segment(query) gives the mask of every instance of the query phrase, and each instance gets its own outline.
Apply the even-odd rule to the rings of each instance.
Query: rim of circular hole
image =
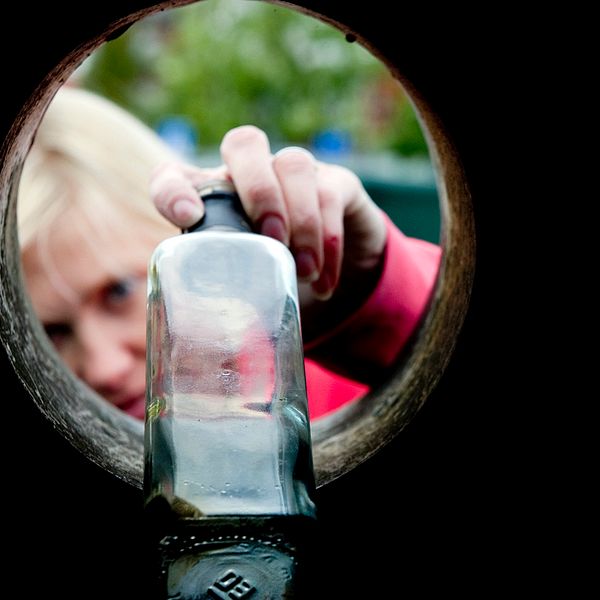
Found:
[[[429,311],[415,339],[412,350],[386,382],[357,402],[311,423],[315,474],[318,486],[322,486],[345,474],[380,450],[407,425],[436,385],[450,358],[469,303],[475,259],[474,222],[467,181],[458,156],[438,119],[418,92],[385,57],[374,52],[372,46],[358,33],[327,17],[308,11],[299,4],[286,3],[286,8],[292,8],[324,21],[353,36],[386,65],[403,86],[419,115],[435,167],[442,220],[443,259]],[[41,411],[64,437],[90,460],[131,485],[143,487],[143,425],[105,402],[69,373],[47,341],[30,307],[21,281],[15,205],[21,165],[45,107],[56,91],[87,55],[122,28],[160,10],[165,5],[156,5],[116,22],[100,36],[67,56],[45,80],[23,110],[8,136],[0,181],[2,211],[0,215],[0,298],[3,314],[11,316],[3,320],[0,332],[7,354],[24,385]],[[190,2],[175,2],[168,5],[174,7]]]

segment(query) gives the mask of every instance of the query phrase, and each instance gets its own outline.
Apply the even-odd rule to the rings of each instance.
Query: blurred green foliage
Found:
[[[227,130],[241,124],[252,123],[265,130],[273,141],[309,146],[319,132],[330,130],[342,131],[351,137],[354,151],[389,151],[405,156],[428,156],[428,151],[417,116],[401,87],[384,65],[357,42],[351,43],[338,29],[295,11],[265,2],[242,0],[205,0],[190,5],[162,12],[138,22],[120,37],[103,45],[84,63],[79,74],[81,84],[113,99],[155,128],[166,116],[183,116],[191,122],[201,148],[217,145]]]

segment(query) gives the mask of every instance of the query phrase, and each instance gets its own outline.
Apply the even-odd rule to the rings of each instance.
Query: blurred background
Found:
[[[303,14],[273,4],[243,0],[208,0],[161,12],[136,23],[122,35],[98,48],[74,74],[77,84],[107,96],[141,118],[189,160],[208,167],[219,163],[218,146],[227,129],[250,122],[268,132],[273,151],[290,144],[308,148],[320,159],[346,165],[357,173],[373,198],[407,234],[438,242],[440,230],[440,213],[435,178],[427,144],[417,116],[401,86],[382,63],[356,41],[335,28]]]

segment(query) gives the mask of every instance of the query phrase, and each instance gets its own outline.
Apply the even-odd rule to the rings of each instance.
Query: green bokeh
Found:
[[[338,29],[295,11],[267,3],[244,0],[207,0],[164,12],[138,22],[120,37],[106,44],[95,53],[82,70],[82,84],[119,102],[155,128],[168,115],[185,115],[191,122],[201,147],[216,146],[229,128],[250,122],[264,129],[274,141],[310,145],[316,134],[324,130],[339,130],[349,135],[356,151],[388,150],[404,156],[426,156],[428,151],[416,116],[399,83],[392,78],[386,67],[357,42],[350,44]]]

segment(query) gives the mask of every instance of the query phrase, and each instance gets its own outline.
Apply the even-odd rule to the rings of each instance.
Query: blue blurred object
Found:
[[[198,135],[195,127],[191,120],[183,116],[169,116],[161,120],[156,127],[156,131],[161,138],[172,148],[184,158],[193,159],[197,156]]]
[[[318,133],[313,137],[312,144],[313,152],[317,155],[331,157],[339,157],[349,154],[352,150],[353,146],[351,134],[349,132],[339,129],[327,129]]]

